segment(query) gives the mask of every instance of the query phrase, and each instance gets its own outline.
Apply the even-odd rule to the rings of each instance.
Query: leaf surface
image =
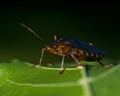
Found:
[[[103,68],[99,66],[94,62],[87,64],[90,65],[95,65],[87,70],[84,68],[66,68],[66,72],[65,70],[64,74],[59,74],[59,68],[55,68],[41,67],[36,68],[32,67],[32,64],[24,62],[16,61],[14,61],[10,63],[1,63],[0,66],[0,96],[114,96],[118,96],[120,95],[119,91],[120,87],[120,82],[119,84],[120,77],[119,72],[120,74],[120,66],[118,61],[118,65],[108,68]]]

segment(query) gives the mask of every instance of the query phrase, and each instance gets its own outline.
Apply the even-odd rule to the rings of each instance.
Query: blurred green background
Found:
[[[119,48],[120,50],[120,43],[119,45],[120,40],[119,38],[120,34],[119,25],[119,17],[117,17],[117,14],[116,7],[106,6],[80,6],[79,4],[54,6],[51,7],[50,5],[46,6],[42,5],[42,6],[36,3],[31,2],[30,5],[26,3],[21,5],[19,4],[14,5],[16,4],[11,5],[8,3],[8,7],[6,7],[7,5],[3,6],[2,6],[0,18],[0,62],[6,61],[10,61],[13,59],[19,59],[23,61],[34,63],[38,63],[39,58],[41,53],[41,50],[45,45],[39,40],[31,33],[20,26],[19,23],[23,22],[24,23],[30,27],[41,37],[46,41],[49,43],[49,42],[53,42],[53,37],[55,34],[57,35],[75,38],[79,38],[81,40],[89,42],[93,42],[97,47],[107,51],[110,55],[105,58],[115,59],[119,59],[120,53]],[[49,55],[44,57],[48,59],[49,59],[49,57],[53,56],[53,58],[58,58],[54,55],[47,54]]]

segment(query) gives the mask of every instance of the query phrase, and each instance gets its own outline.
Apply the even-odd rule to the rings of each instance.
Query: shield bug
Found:
[[[103,64],[101,61],[103,57],[107,55],[108,54],[104,51],[94,46],[94,44],[89,42],[82,41],[78,39],[66,37],[54,36],[54,42],[48,44],[39,36],[30,28],[24,24],[22,22],[20,25],[25,28],[31,32],[44,43],[46,44],[44,48],[42,49],[41,56],[39,62],[39,64],[35,64],[35,66],[39,66],[41,65],[44,53],[45,50],[53,54],[55,54],[61,56],[62,58],[60,73],[63,73],[65,69],[64,68],[64,61],[66,56],[69,56],[75,60],[78,66],[83,66],[80,62],[81,60],[90,61],[96,61],[104,67],[106,67],[110,65]]]

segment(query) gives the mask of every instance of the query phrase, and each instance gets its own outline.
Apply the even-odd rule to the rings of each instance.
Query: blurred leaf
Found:
[[[119,93],[120,85],[119,81],[120,79],[120,65],[118,62],[118,65],[116,65],[110,68],[104,68],[100,67],[95,69],[95,68],[92,70],[90,70],[91,81],[94,93],[95,96],[120,96],[120,91]]]

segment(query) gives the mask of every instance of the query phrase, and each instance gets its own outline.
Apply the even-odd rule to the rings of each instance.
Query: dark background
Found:
[[[46,41],[51,43],[55,34],[64,36],[69,37],[78,38],[81,40],[85,41],[92,42],[98,47],[102,49],[107,51],[110,55],[106,58],[115,59],[119,59],[120,53],[119,48],[120,50],[120,41],[119,36],[120,38],[120,33],[119,20],[120,22],[119,13],[119,6],[116,4],[111,3],[108,5],[104,4],[102,5],[98,5],[102,2],[94,2],[96,4],[92,4],[93,2],[84,2],[84,4],[79,2],[69,2],[70,4],[63,2],[44,2],[44,3],[34,1],[34,2],[30,1],[22,2],[16,1],[12,2],[7,2],[3,1],[5,2],[1,2],[0,11],[0,45],[0,61],[10,61],[13,59],[21,59],[19,60],[35,63],[37,63],[39,59],[41,50],[45,45],[40,41],[31,33],[26,30],[19,25],[19,23],[23,22],[24,23],[30,27]],[[46,60],[52,55],[48,54],[48,56],[45,56]],[[57,57],[54,54],[53,57]]]

